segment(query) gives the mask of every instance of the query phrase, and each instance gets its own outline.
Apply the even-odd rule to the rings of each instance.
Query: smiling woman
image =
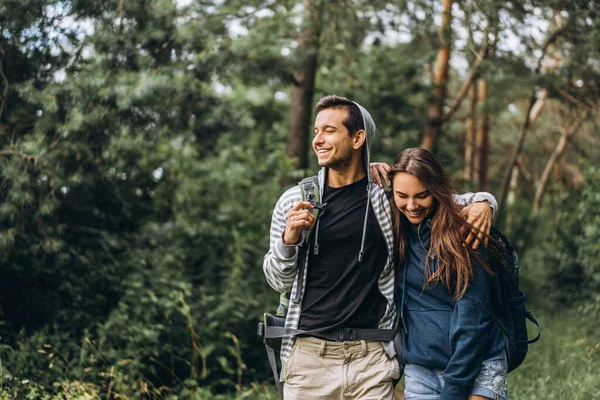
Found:
[[[407,400],[426,397],[433,399],[506,399],[507,393],[506,377],[507,365],[504,353],[504,337],[498,325],[493,321],[491,306],[491,286],[493,274],[486,262],[486,250],[483,245],[477,251],[465,245],[461,228],[467,224],[460,215],[459,207],[453,200],[453,188],[447,173],[432,153],[424,149],[415,148],[402,151],[394,161],[388,176],[391,181],[395,204],[394,217],[399,259],[398,264],[402,278],[397,284],[401,299],[399,305],[402,321],[402,360],[405,364],[405,396]]]
[[[404,214],[412,224],[419,224],[425,219],[433,213],[435,205],[435,199],[429,190],[425,187],[421,181],[412,174],[401,172],[394,175],[393,185],[395,189],[394,194],[394,201],[400,212]]]

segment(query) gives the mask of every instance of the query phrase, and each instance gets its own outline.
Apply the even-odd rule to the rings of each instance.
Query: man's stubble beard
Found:
[[[349,151],[348,153],[341,157],[336,159],[334,159],[327,164],[321,166],[325,167],[329,167],[328,168],[337,172],[341,172],[346,171],[350,167],[352,159],[352,155]]]

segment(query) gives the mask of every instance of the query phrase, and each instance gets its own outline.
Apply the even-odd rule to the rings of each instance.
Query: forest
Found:
[[[272,208],[283,191],[319,169],[311,147],[315,102],[327,93],[351,97],[369,110],[378,127],[371,159],[389,163],[405,147],[422,147],[432,150],[451,172],[459,191],[489,191],[499,200],[495,222],[515,244],[521,263],[521,286],[527,294],[527,304],[542,324],[542,339],[531,346],[525,363],[509,375],[510,399],[600,399],[600,5],[595,0],[0,0],[0,399],[278,399],[262,342],[256,340],[256,326],[264,312],[275,312],[279,296],[266,283],[261,265],[268,248]]]

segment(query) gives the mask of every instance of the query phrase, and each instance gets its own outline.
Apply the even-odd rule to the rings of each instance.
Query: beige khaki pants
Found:
[[[292,352],[286,364],[284,379],[284,400],[337,399],[394,399],[392,381],[400,376],[398,362],[388,357],[379,341],[362,341],[332,342],[310,337],[302,337],[296,339]]]

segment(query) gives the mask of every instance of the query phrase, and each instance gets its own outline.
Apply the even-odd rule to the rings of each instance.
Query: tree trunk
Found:
[[[442,0],[443,14],[440,29],[440,34],[441,46],[438,52],[434,77],[432,102],[430,106],[428,115],[429,119],[425,129],[421,147],[432,151],[435,147],[440,131],[442,123],[444,101],[446,96],[446,88],[448,77],[450,50],[451,16],[452,0]]]
[[[563,128],[561,136],[557,144],[555,149],[548,160],[537,187],[534,200],[533,209],[534,212],[539,211],[543,197],[545,193],[550,174],[553,168],[560,159],[573,137],[580,128],[583,122],[588,116],[589,112],[586,110],[570,125],[568,122]]]
[[[487,173],[488,165],[489,143],[489,112],[486,105],[488,93],[488,86],[485,77],[479,79],[477,88],[478,94],[479,108],[481,111],[481,115],[478,121],[478,127],[475,139],[475,153],[474,162],[477,186],[479,191],[483,191],[487,186]]]
[[[3,65],[5,53],[5,49],[0,47],[0,76],[2,80],[2,91],[0,95],[0,119],[3,113],[6,102],[6,100],[8,93],[9,83],[8,79],[5,74],[3,69]]]
[[[512,169],[517,161],[523,146],[525,138],[539,112],[543,106],[547,95],[547,90],[543,91],[539,99],[536,97],[536,88],[531,95],[529,105],[518,145],[507,169],[507,174],[505,178],[501,193],[498,210],[496,214],[496,221],[502,221],[505,205],[510,183],[510,178],[512,173]],[[542,66],[543,61],[550,46],[562,35],[567,31],[567,26],[565,23],[547,37],[541,49],[541,54],[538,59],[536,68],[534,72],[534,76],[539,76]]]
[[[303,22],[298,41],[300,60],[295,69],[291,96],[290,127],[286,151],[288,156],[295,159],[295,167],[301,169],[308,169],[308,155],[312,107],[319,45],[320,29],[320,12],[317,6],[318,0],[304,0]]]
[[[474,182],[474,153],[475,141],[476,125],[477,95],[477,89],[475,84],[471,84],[469,91],[469,96],[468,115],[466,121],[465,153],[465,166],[463,175],[466,182]]]
[[[523,148],[525,139],[529,131],[531,131],[533,125],[536,119],[543,107],[548,93],[545,89],[538,99],[534,93],[530,99],[529,105],[523,125],[520,138],[516,149],[508,165],[508,171],[506,176],[504,182],[499,203],[499,209],[496,215],[496,220],[501,221],[506,204],[506,200],[508,193],[512,171]]]
[[[510,182],[509,192],[506,200],[509,207],[513,205],[516,199],[516,193],[519,182],[520,172],[517,164],[512,168],[512,172]],[[512,214],[509,214],[506,219],[506,232],[512,232],[512,228],[513,222]]]

